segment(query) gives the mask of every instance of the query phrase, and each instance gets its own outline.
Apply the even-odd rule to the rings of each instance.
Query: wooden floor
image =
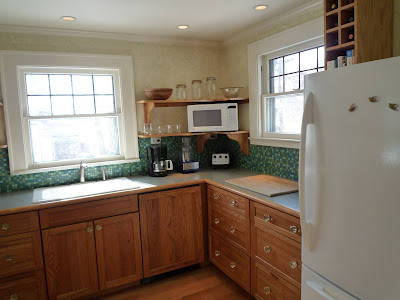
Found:
[[[254,299],[214,266],[210,265],[205,267],[189,270],[182,273],[172,275],[165,278],[158,279],[150,283],[144,284],[140,286],[134,287],[109,295],[96,299],[107,300],[144,299],[152,300],[157,299],[169,300],[180,299],[188,300],[197,299],[211,300],[222,299],[226,300],[237,299]]]

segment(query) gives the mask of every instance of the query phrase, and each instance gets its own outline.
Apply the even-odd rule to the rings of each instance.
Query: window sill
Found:
[[[299,149],[300,147],[300,140],[296,139],[289,139],[269,138],[249,138],[250,142],[250,144],[254,145],[269,146],[275,147],[288,148]]]
[[[80,165],[78,164],[73,164],[71,165],[59,166],[53,167],[41,168],[24,170],[18,171],[10,172],[12,176],[17,175],[30,174],[46,172],[59,171],[64,170],[75,169],[79,169]],[[139,162],[140,160],[139,158],[136,158],[132,159],[122,160],[104,161],[100,162],[86,163],[89,168],[92,167],[111,165],[130,163]]]

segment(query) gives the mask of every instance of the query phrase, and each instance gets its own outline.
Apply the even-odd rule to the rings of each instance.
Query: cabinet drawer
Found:
[[[301,232],[300,219],[290,215],[269,207],[252,201],[251,206],[251,219],[262,222],[266,226],[295,240],[301,243]]]
[[[42,229],[46,228],[55,227],[89,221],[106,217],[138,211],[138,200],[137,195],[130,195],[132,196],[127,196],[107,199],[103,200],[77,204],[41,210],[39,213]]]
[[[259,224],[256,222],[252,222],[252,257],[262,263],[272,266],[299,284],[301,281],[301,244],[264,226]]]
[[[209,186],[208,191],[208,197],[209,201],[212,201],[221,205],[244,216],[244,217],[249,218],[249,201],[248,199],[235,194],[213,186]]]
[[[252,261],[252,271],[251,292],[253,296],[257,299],[268,300],[301,300],[301,290],[295,287],[283,279],[273,273],[253,260]]]
[[[25,272],[34,271],[43,268],[42,249],[41,251],[40,233],[38,230],[33,232],[0,238],[0,277],[6,277]]]
[[[40,269],[40,271],[30,273],[6,278],[4,279],[0,279],[0,300],[6,299],[31,300],[40,300],[47,299],[47,295],[45,282],[44,271]]]
[[[220,269],[248,292],[250,292],[250,257],[235,248],[211,232],[210,235],[210,260]]]
[[[8,236],[10,235],[17,234],[39,230],[39,223],[38,216],[37,212],[28,212],[24,213],[0,216],[0,237]]]
[[[209,228],[215,231],[231,242],[236,247],[250,256],[250,220],[246,218],[242,215],[229,210],[213,202],[209,202]]]

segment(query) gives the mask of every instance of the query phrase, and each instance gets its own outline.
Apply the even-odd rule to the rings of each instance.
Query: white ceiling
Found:
[[[188,40],[211,41],[223,41],[230,38],[236,33],[276,17],[296,8],[316,0],[0,0],[1,4],[0,15],[0,25],[32,27],[108,33],[128,34]],[[262,11],[257,11],[252,8],[260,4],[269,4],[269,9]],[[67,22],[60,20],[60,16],[75,16],[77,20],[73,22]],[[190,29],[181,31],[175,27],[180,24],[190,25]]]

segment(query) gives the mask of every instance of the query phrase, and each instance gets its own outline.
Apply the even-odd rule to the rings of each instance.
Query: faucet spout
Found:
[[[83,163],[83,161],[81,161],[79,171],[80,169],[80,182],[83,183],[85,182],[85,169],[89,168],[88,167],[86,163]]]

